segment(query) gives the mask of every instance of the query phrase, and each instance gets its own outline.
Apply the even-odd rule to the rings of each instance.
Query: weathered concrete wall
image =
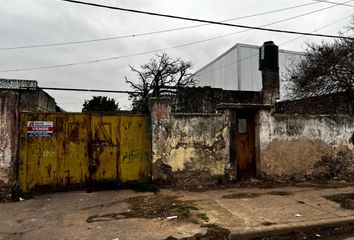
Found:
[[[11,192],[13,184],[16,182],[18,167],[18,127],[19,115],[21,111],[30,112],[34,112],[38,111],[43,112],[55,112],[56,108],[55,100],[45,92],[41,90],[26,90],[11,89],[0,91],[0,199],[8,197]]]
[[[30,91],[24,91],[18,92],[19,94],[19,107],[18,111],[21,112],[36,112],[37,110],[37,92],[36,90],[32,90]]]
[[[40,90],[29,90],[27,91],[21,91],[20,94],[20,109],[18,109],[22,112],[55,112],[56,110],[56,104],[55,99],[45,92],[46,91]]]
[[[2,91],[0,95],[0,199],[7,196],[11,193],[11,189],[13,184],[16,180],[16,173],[15,171],[17,162],[18,146],[18,102],[18,93],[9,91]]]
[[[56,103],[54,98],[49,95],[49,94],[42,90],[38,90],[37,107],[37,111],[42,112],[55,112],[56,110]]]
[[[337,178],[346,179],[353,178],[353,146],[354,118],[346,115],[329,116],[321,115],[307,116],[309,115],[282,115],[278,114],[272,115],[266,111],[259,112],[260,165],[260,170],[263,176],[272,178],[277,176],[301,178]]]
[[[230,138],[229,134],[230,126],[230,122],[228,114],[184,114],[171,113],[171,105],[172,101],[168,99],[151,100],[152,145],[153,178],[156,180],[164,180],[169,181],[174,179],[174,173],[178,175],[179,180],[187,180],[193,183],[203,181],[213,181],[220,177],[224,176],[226,168],[229,162],[230,150]]]

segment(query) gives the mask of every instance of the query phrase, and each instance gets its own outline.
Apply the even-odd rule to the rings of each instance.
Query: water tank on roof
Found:
[[[259,70],[264,71],[262,70],[268,69],[266,70],[271,70],[275,71],[279,70],[278,48],[279,47],[273,43],[275,42],[271,41],[267,41],[260,47],[259,52]]]

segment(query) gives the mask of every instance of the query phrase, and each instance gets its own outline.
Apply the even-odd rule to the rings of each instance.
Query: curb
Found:
[[[349,225],[350,224],[354,224],[354,216],[349,216],[347,217],[335,218],[318,220],[293,223],[274,225],[266,227],[250,227],[231,230],[229,237],[229,239],[246,239],[260,237],[270,236],[274,236],[286,234],[293,232],[300,232],[317,228],[331,228]]]

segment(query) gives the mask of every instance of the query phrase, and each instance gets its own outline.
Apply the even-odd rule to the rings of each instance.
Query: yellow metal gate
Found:
[[[111,115],[68,113],[21,113],[20,124],[19,185],[20,192],[29,193],[37,191],[53,191],[68,188],[79,188],[89,184],[113,182],[123,183],[133,181],[144,181],[150,177],[150,141],[147,115]]]

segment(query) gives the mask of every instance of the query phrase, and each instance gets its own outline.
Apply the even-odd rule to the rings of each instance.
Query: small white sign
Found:
[[[28,121],[27,124],[27,133],[29,137],[41,136],[50,137],[53,135],[53,122],[51,121]]]

